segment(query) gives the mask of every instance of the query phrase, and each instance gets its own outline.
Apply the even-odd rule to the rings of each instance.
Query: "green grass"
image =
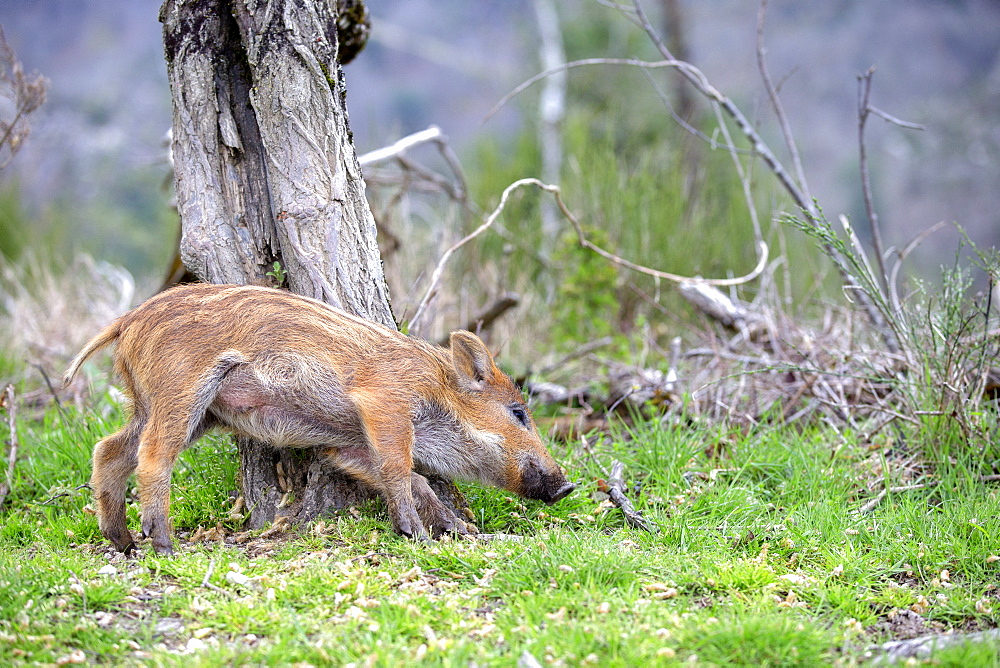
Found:
[[[79,660],[107,664],[192,665],[249,664],[375,665],[513,665],[527,651],[544,665],[817,665],[862,663],[867,646],[894,639],[889,618],[915,611],[926,633],[994,628],[1000,618],[997,582],[1000,566],[1000,490],[978,481],[977,455],[956,455],[937,469],[938,486],[889,496],[867,516],[855,512],[870,497],[864,485],[875,462],[891,466],[894,457],[834,431],[767,428],[736,435],[720,428],[640,425],[585,453],[557,444],[552,448],[581,488],[553,508],[518,499],[501,490],[464,486],[481,531],[518,534],[522,541],[442,541],[428,546],[396,537],[378,505],[335,517],[276,540],[250,536],[246,542],[185,544],[173,558],[158,557],[145,550],[135,559],[112,555],[85,506],[91,501],[85,488],[91,444],[120,424],[121,414],[105,402],[99,411],[50,411],[43,421],[18,424],[21,452],[13,491],[0,518],[0,664],[29,664]],[[236,458],[228,439],[212,436],[185,453],[174,475],[172,516],[179,534],[225,522],[231,493],[236,490]],[[614,458],[625,463],[630,495],[640,511],[662,528],[656,535],[625,528],[619,511],[600,502],[598,482]],[[936,651],[934,665],[998,665],[1000,644],[978,643]]]

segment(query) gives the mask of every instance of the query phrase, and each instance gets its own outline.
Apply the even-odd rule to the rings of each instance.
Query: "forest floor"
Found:
[[[446,539],[428,546],[395,536],[380,503],[348,511],[291,531],[243,532],[231,514],[238,462],[229,439],[210,436],[184,454],[174,474],[172,514],[177,554],[160,558],[143,542],[134,556],[121,556],[99,535],[86,483],[91,445],[122,421],[112,401],[83,411],[69,407],[15,423],[20,450],[11,491],[0,514],[0,663],[10,665],[91,663],[125,665],[569,665],[854,665],[894,661],[960,666],[1000,664],[1000,588],[1000,486],[979,476],[982,463],[975,453],[950,452],[928,469],[891,440],[870,441],[826,427],[761,426],[748,430],[641,423],[590,443],[553,444],[553,452],[579,486],[572,496],[551,507],[514,498],[504,491],[462,485],[481,531],[494,539]],[[627,528],[619,511],[600,490],[614,460],[624,463],[625,492],[656,532]],[[138,517],[133,503],[128,512],[134,530]]]

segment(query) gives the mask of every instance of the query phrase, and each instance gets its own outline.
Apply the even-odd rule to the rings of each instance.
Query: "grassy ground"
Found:
[[[186,453],[174,474],[173,513],[180,548],[176,557],[159,558],[146,549],[132,559],[116,555],[97,530],[88,491],[73,489],[88,479],[90,446],[122,420],[107,403],[86,413],[51,411],[45,421],[19,423],[20,453],[13,490],[0,517],[0,664],[75,663],[174,665],[260,664],[267,665],[514,665],[528,654],[543,665],[812,665],[865,663],[868,647],[896,638],[994,628],[1000,618],[997,577],[1000,572],[1000,487],[978,481],[983,454],[944,453],[931,487],[888,496],[867,515],[856,512],[873,495],[866,483],[883,476],[893,484],[896,453],[889,445],[823,429],[805,434],[777,426],[739,434],[689,426],[681,428],[644,425],[585,451],[564,446],[553,447],[581,488],[551,509],[495,490],[464,486],[482,532],[521,535],[522,540],[444,541],[431,545],[413,544],[393,534],[381,507],[363,507],[286,535],[246,534],[226,522],[235,486],[235,454],[225,438],[208,438]],[[622,460],[636,507],[662,528],[656,535],[625,529],[619,511],[600,499],[596,483],[613,459]],[[933,654],[933,665],[1000,665],[1000,642],[951,647]]]

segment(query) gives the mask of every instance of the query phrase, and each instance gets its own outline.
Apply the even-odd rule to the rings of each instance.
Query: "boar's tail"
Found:
[[[62,381],[63,387],[67,386],[75,376],[85,361],[96,352],[112,343],[120,336],[121,330],[120,322],[117,320],[108,326],[92,339],[87,344],[73,360],[64,375]]]

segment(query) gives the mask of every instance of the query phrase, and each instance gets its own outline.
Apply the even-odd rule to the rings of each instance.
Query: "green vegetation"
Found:
[[[174,472],[172,515],[179,554],[165,559],[143,546],[132,558],[116,554],[97,529],[86,484],[92,444],[119,427],[124,417],[112,393],[54,407],[37,369],[54,376],[70,352],[132,300],[132,282],[107,266],[82,261],[54,278],[51,258],[66,256],[68,209],[83,207],[95,238],[115,238],[103,254],[134,267],[160,266],[174,230],[149,175],[136,174],[121,185],[134,201],[130,214],[66,202],[30,229],[13,190],[0,192],[0,380],[17,383],[15,432],[19,449],[0,514],[0,664],[303,665],[513,665],[527,653],[543,665],[857,665],[878,656],[876,646],[889,640],[996,629],[1000,616],[1000,442],[988,378],[997,356],[987,299],[972,296],[973,278],[959,261],[938,287],[898,281],[899,296],[884,288],[856,246],[833,225],[767,222],[784,204],[763,170],[747,170],[772,261],[764,278],[737,289],[767,320],[731,329],[706,321],[664,284],[618,268],[579,246],[567,226],[560,238],[544,240],[540,226],[542,194],[524,191],[512,199],[493,232],[455,255],[441,289],[436,325],[451,327],[500,291],[519,290],[524,301],[501,321],[504,365],[518,372],[603,340],[601,370],[621,361],[649,368],[668,364],[668,340],[681,334],[705,356],[680,359],[677,385],[606,432],[551,446],[580,488],[551,508],[493,489],[463,486],[481,532],[502,538],[416,544],[394,535],[381,504],[346,510],[290,531],[245,532],[232,507],[238,494],[237,453],[226,437],[209,436],[184,454]],[[574,69],[570,80],[560,189],[592,241],[633,262],[683,275],[723,276],[746,272],[756,261],[750,211],[729,153],[705,148],[671,123],[650,78],[638,69]],[[480,215],[450,207],[406,207],[394,275],[405,319],[428,266],[451,241],[442,220],[478,226]],[[511,140],[482,142],[468,160],[470,199],[489,211],[506,185],[541,169],[531,122]],[[596,4],[565,26],[568,58],[620,52],[655,57],[646,38]],[[900,342],[900,354],[887,354],[884,338],[832,290],[822,326],[806,317],[830,272],[823,247],[846,263]],[[613,461],[624,462],[628,496],[659,532],[632,530],[601,491]],[[1000,639],[939,648],[927,661],[937,665],[1000,665]],[[131,237],[109,233],[152,209],[162,218]],[[137,530],[136,490],[130,490],[129,523]],[[267,275],[281,285],[286,271],[277,261]],[[985,274],[997,276],[997,259],[981,258]],[[0,419],[0,440],[10,445],[16,437]],[[547,406],[547,418],[562,417],[562,406]],[[405,198],[392,183],[388,203]],[[511,104],[533,104],[531,90]],[[593,374],[572,382],[600,384]]]
[[[85,412],[49,410],[41,421],[20,420],[17,425],[22,454],[0,524],[0,664],[27,664],[81,661],[116,664],[346,664],[395,666],[420,660],[431,665],[512,665],[527,651],[544,665],[664,665],[693,661],[698,665],[850,665],[864,661],[867,647],[899,637],[996,627],[999,615],[1000,490],[980,481],[981,457],[973,449],[953,450],[937,464],[933,486],[890,495],[865,515],[857,512],[904,459],[891,442],[828,429],[758,428],[734,434],[722,428],[643,423],[585,451],[556,444],[554,450],[581,488],[553,508],[517,499],[502,491],[467,485],[465,490],[482,532],[516,534],[522,540],[411,542],[394,535],[379,504],[336,515],[286,535],[242,533],[227,517],[236,487],[236,456],[228,439],[212,436],[185,453],[174,475],[172,516],[178,533],[179,555],[161,559],[145,549],[134,559],[117,555],[99,535],[85,489],[90,447],[122,421],[116,406],[106,398]],[[597,494],[598,481],[615,458],[626,464],[626,481],[638,509],[662,528],[656,535],[625,528],[620,513]],[[1000,662],[1000,642],[939,649],[934,665],[988,665]]]

